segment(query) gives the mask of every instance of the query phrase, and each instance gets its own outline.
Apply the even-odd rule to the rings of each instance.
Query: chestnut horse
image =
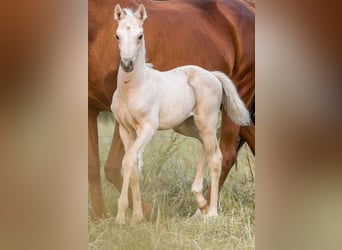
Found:
[[[97,116],[102,111],[110,111],[112,97],[116,88],[118,71],[120,60],[118,48],[113,37],[117,28],[113,21],[113,10],[116,3],[135,8],[142,2],[149,10],[150,16],[145,23],[146,46],[148,51],[147,58],[157,69],[164,71],[182,65],[191,64],[200,66],[211,71],[220,70],[229,76],[235,84],[242,99],[248,107],[254,107],[255,81],[255,36],[255,19],[254,8],[247,2],[243,0],[175,0],[159,2],[148,0],[89,0],[88,46],[88,68],[89,72],[88,81],[88,179],[92,205],[92,214],[95,219],[104,216],[106,212],[103,199],[100,178],[100,169],[98,143]],[[254,125],[243,127],[237,126],[227,115],[223,111],[220,134],[220,148],[222,152],[222,170],[219,183],[220,190],[232,166],[236,160],[239,136],[248,143],[254,154],[255,151],[254,136]],[[124,153],[124,149],[119,136],[119,128],[116,124],[111,149],[105,167],[106,178],[120,191],[122,186],[121,165]],[[205,199],[210,200],[209,189]]]

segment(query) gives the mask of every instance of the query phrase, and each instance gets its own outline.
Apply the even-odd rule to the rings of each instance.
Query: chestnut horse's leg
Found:
[[[116,188],[117,190],[121,190],[122,183],[121,168],[123,158],[124,154],[124,147],[119,135],[119,124],[115,122],[115,127],[110,150],[104,169],[105,171],[105,175],[108,181],[112,183]]]
[[[250,148],[254,155],[255,155],[255,126],[252,122],[250,125],[250,126],[245,127],[241,127],[240,130],[240,135],[243,140],[247,142]]]
[[[97,120],[98,112],[94,111],[89,111],[88,114],[88,180],[91,198],[92,210],[92,215],[93,219],[97,219],[105,216],[106,212],[104,204],[101,184],[100,175],[100,166],[98,150],[98,135]]]

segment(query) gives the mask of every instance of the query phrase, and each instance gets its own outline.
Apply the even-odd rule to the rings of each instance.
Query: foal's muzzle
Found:
[[[129,59],[121,59],[120,66],[121,64],[122,69],[126,72],[132,72],[134,67],[133,65],[133,61],[132,58],[127,58]]]

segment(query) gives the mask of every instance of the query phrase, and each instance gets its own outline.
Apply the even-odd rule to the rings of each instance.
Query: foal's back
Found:
[[[154,95],[154,105],[159,107],[158,113],[159,125],[159,129],[167,129],[176,127],[195,113],[200,112],[202,106],[205,105],[210,107],[215,111],[221,102],[222,90],[221,84],[212,73],[200,67],[192,65],[187,65],[163,72],[151,69],[146,74],[144,79],[140,79],[146,84],[146,88],[149,91],[143,95]],[[214,98],[208,98],[208,95],[216,97]],[[142,89],[144,93],[146,89]]]

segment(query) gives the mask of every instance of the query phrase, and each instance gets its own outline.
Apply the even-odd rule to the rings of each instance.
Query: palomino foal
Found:
[[[202,68],[192,65],[180,67],[164,72],[160,72],[147,65],[145,59],[145,45],[143,29],[143,23],[147,16],[145,7],[141,4],[135,13],[128,9],[122,10],[120,6],[116,4],[114,16],[118,22],[118,26],[115,37],[118,41],[121,59],[118,74],[117,88],[114,94],[111,107],[117,122],[120,124],[120,136],[124,144],[125,152],[122,164],[123,183],[118,205],[117,223],[125,224],[125,212],[128,206],[128,189],[131,185],[133,205],[133,221],[138,222],[143,219],[139,186],[139,171],[142,165],[142,155],[145,147],[158,129],[174,129],[181,132],[187,129],[186,119],[193,117],[202,146],[202,151],[198,168],[192,188],[198,207],[210,217],[217,216],[218,184],[221,171],[222,156],[216,136],[216,128],[221,104],[225,105],[228,114],[234,122],[240,125],[247,125],[249,121],[249,113],[242,102],[232,81],[225,75],[219,72],[210,72]],[[211,187],[210,205],[207,212],[203,210],[207,203],[203,196],[202,191],[204,168],[207,161],[210,167]]]

